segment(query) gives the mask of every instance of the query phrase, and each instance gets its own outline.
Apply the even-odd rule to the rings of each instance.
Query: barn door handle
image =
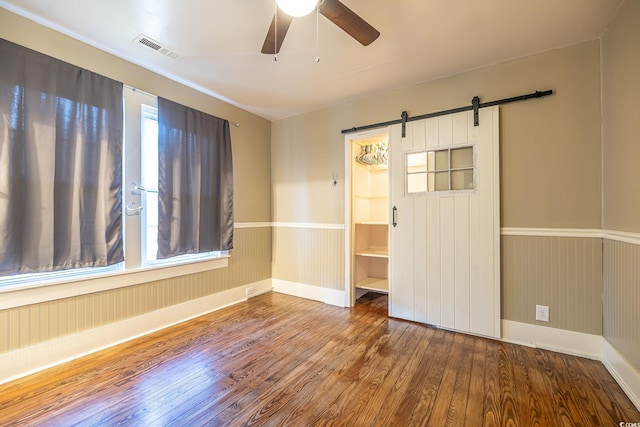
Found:
[[[397,207],[395,206],[393,206],[392,211],[392,223],[393,227],[396,227],[397,225]]]

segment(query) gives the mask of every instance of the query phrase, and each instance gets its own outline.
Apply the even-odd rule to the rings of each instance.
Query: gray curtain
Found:
[[[105,266],[123,261],[121,186],[122,174],[123,111],[122,84],[72,65],[0,39],[0,275],[61,270],[84,267]]]
[[[162,98],[158,98],[159,191],[158,246],[158,259],[180,255],[233,249],[233,179],[230,131],[228,121],[198,111]]]

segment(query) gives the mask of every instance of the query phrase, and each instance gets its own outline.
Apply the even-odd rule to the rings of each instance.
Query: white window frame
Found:
[[[158,190],[157,186],[151,186],[141,177],[146,166],[147,157],[142,154],[144,143],[147,137],[145,133],[145,121],[149,119],[157,121],[157,107],[152,106],[145,104],[141,104],[141,110],[140,127],[141,131],[140,144],[140,149],[141,153],[140,158],[140,170],[141,174],[140,183],[144,189],[140,191],[141,207],[142,205],[141,216],[141,231],[140,236],[141,248],[140,261],[142,265],[152,264],[154,261],[148,261],[147,250],[147,231],[148,229],[146,212],[149,212],[148,199],[147,201],[148,192],[157,192]]]

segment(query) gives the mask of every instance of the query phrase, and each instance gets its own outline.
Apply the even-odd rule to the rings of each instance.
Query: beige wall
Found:
[[[344,224],[344,138],[341,134],[339,124],[329,119],[332,113],[326,109],[318,112],[282,121],[272,122],[272,165],[273,221],[334,224]],[[333,186],[332,174],[335,173],[340,185]]]
[[[603,134],[603,216],[605,229],[621,232],[640,233],[640,73],[640,1],[627,0],[602,38]],[[604,337],[640,373],[640,246],[636,237],[636,244],[624,243],[605,239],[603,284],[604,288]]]
[[[412,116],[469,104],[475,94],[485,102],[540,90],[554,89],[554,96],[501,106],[501,223],[503,227],[600,229],[601,225],[600,49],[598,40],[526,57],[408,88],[274,122],[272,126],[273,221],[344,224],[344,137],[340,130],[362,125],[397,119],[404,109]],[[551,322],[546,326],[596,334],[602,333],[602,285],[601,264],[597,250],[600,239],[574,239],[570,245],[563,239],[510,236],[503,240],[502,261],[502,310],[504,319],[534,324],[535,304],[550,305]],[[322,257],[304,256],[273,258],[273,277],[324,287],[336,288],[316,281],[308,283],[303,272],[320,269],[329,271],[340,262],[341,253],[324,251]],[[277,246],[296,247],[299,236],[292,233],[278,233]],[[322,241],[321,230],[309,229],[310,241]],[[331,172],[338,172],[339,186],[331,187],[330,182]],[[549,254],[540,240],[558,250]],[[543,265],[545,270],[539,272],[536,268]]]
[[[269,278],[271,277],[271,228],[235,229],[234,249],[231,253],[230,267],[216,270],[75,297],[22,306],[0,312],[0,352],[4,352],[150,312],[159,309]],[[269,121],[101,51],[0,8],[0,37],[107,76],[144,91],[167,98],[231,121],[240,123],[239,129],[231,125],[231,132],[234,168],[234,213],[236,222],[271,222],[270,147],[271,125]],[[2,298],[12,298],[9,294],[2,294]],[[45,287],[41,295],[48,295]]]
[[[627,0],[613,22],[610,25],[602,39],[603,63],[603,133],[604,201],[603,206],[604,228],[617,231],[640,232],[640,164],[640,1]]]
[[[334,223],[344,223],[343,173],[344,169],[344,137],[339,131],[356,126],[397,119],[404,109],[412,116],[470,104],[472,96],[478,95],[483,102],[552,88],[556,94],[546,98],[501,106],[501,135],[502,225],[508,227],[600,228],[601,224],[600,97],[599,41],[592,41],[575,46],[543,53],[334,107],[274,122],[272,126],[272,148],[273,212],[275,221]],[[330,186],[331,173],[337,171],[341,179],[337,189]]]

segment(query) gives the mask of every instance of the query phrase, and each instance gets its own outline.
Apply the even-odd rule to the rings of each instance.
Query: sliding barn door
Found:
[[[406,123],[406,138],[401,137],[401,124],[391,127],[390,153],[391,195],[390,270],[390,312],[391,316],[481,335],[500,337],[499,216],[499,107],[479,109],[479,126],[474,126],[472,111],[443,116]]]

